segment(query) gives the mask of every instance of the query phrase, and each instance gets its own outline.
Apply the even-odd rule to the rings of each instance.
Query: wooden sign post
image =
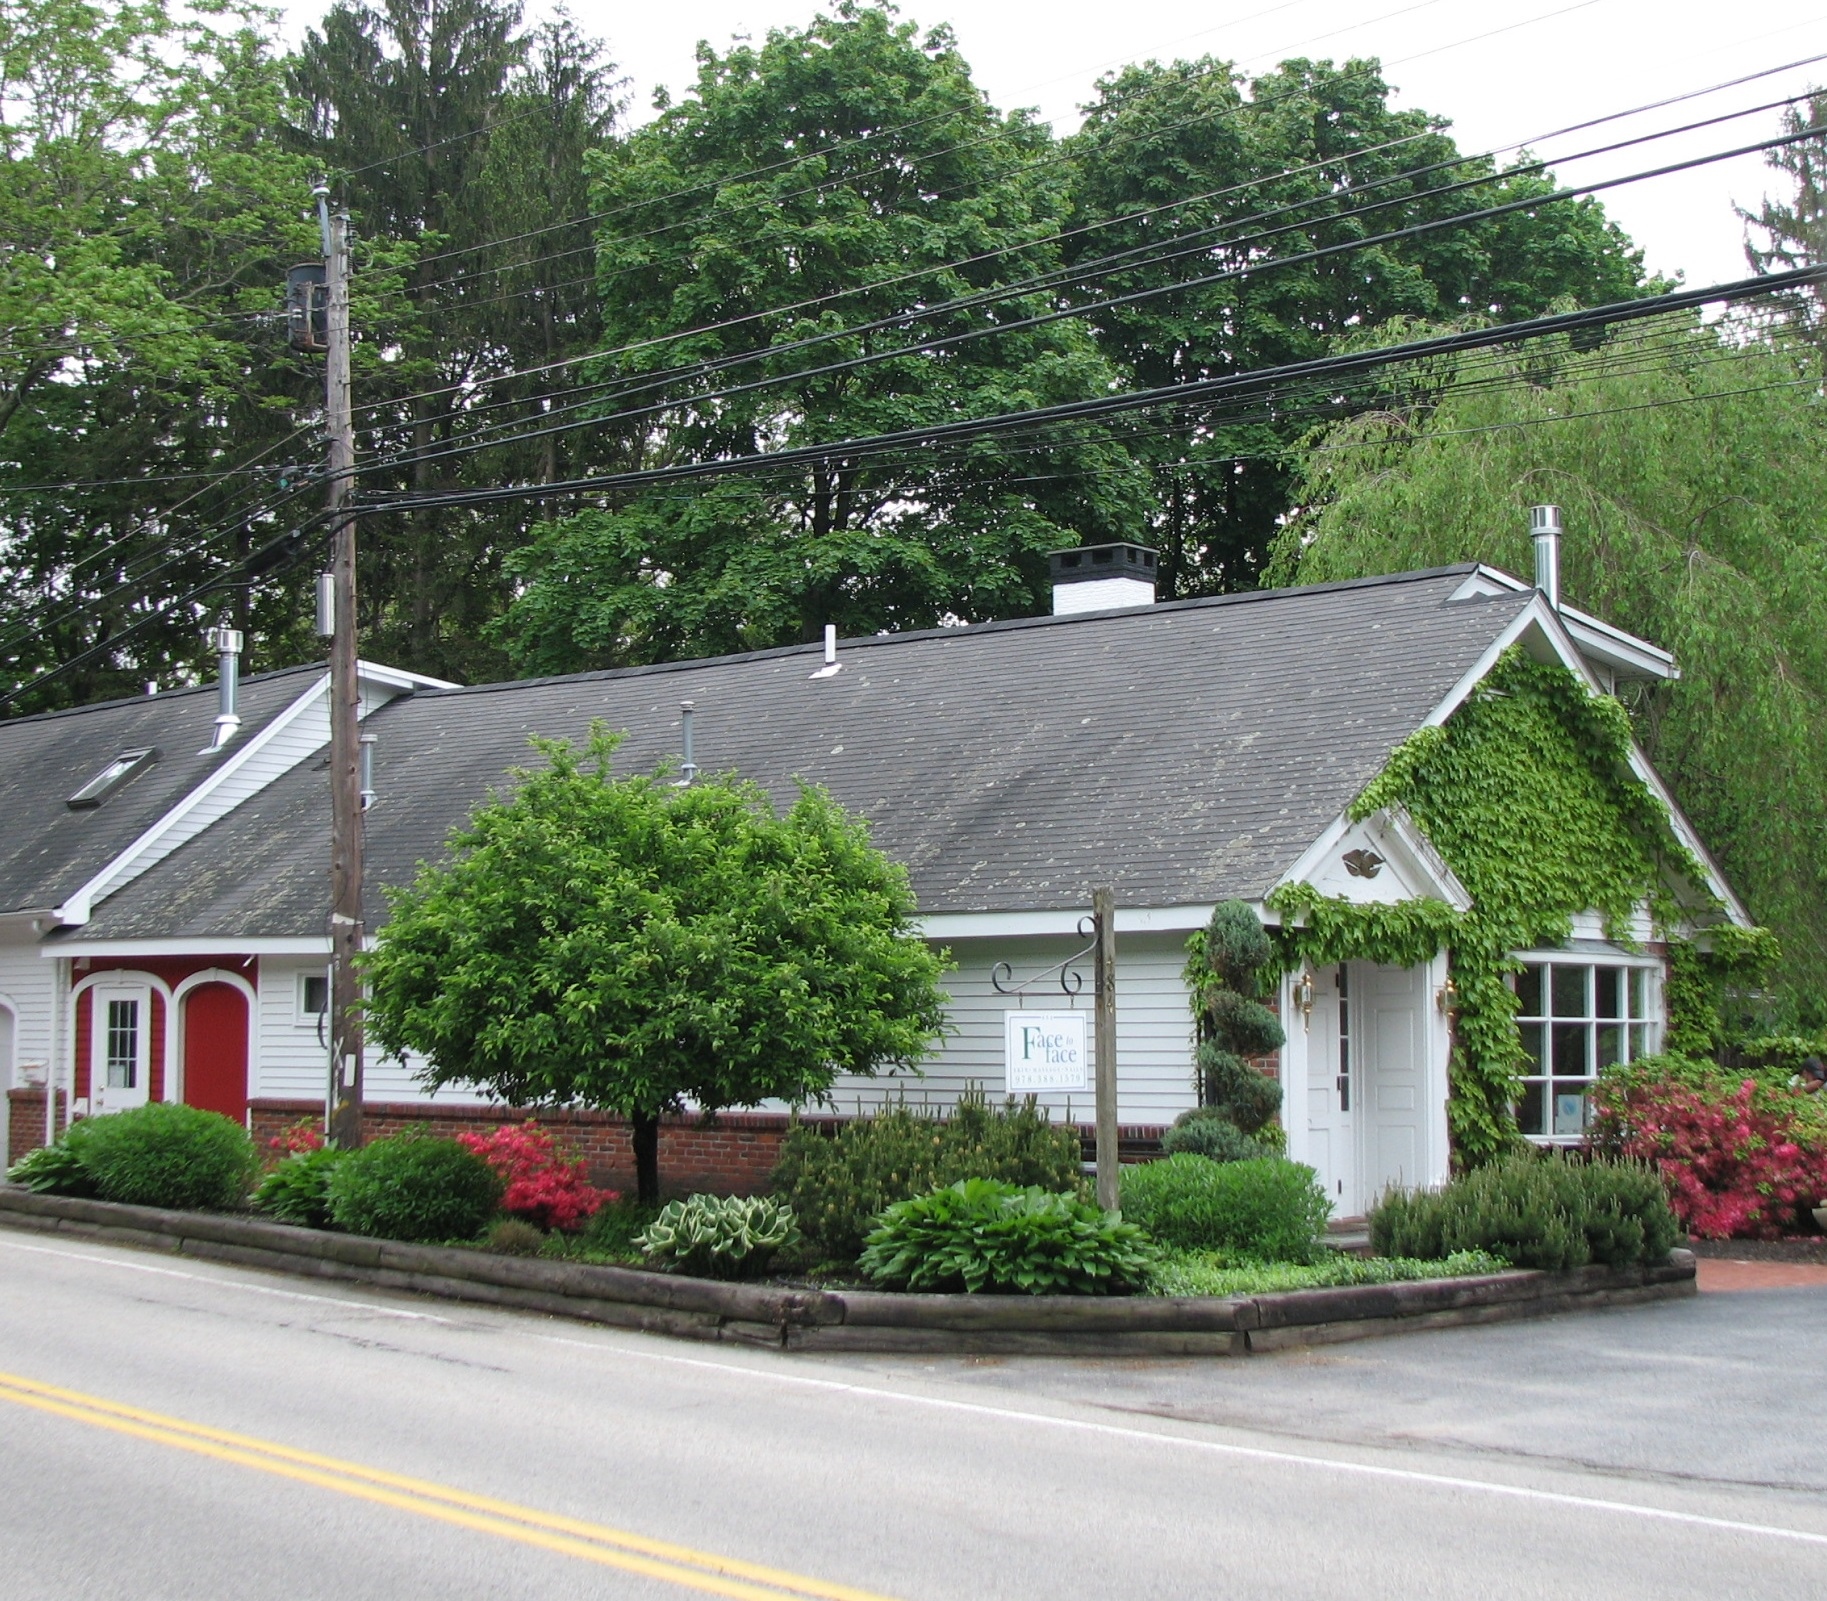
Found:
[[[1094,1037],[1096,1136],[1096,1200],[1105,1210],[1116,1210],[1120,1199],[1118,1143],[1116,1035],[1116,957],[1114,892],[1110,887],[1093,889],[1093,915],[1096,927]]]

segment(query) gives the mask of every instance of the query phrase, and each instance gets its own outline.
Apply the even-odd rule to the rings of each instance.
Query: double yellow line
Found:
[[[0,1372],[0,1400],[143,1440],[256,1470],[544,1550],[739,1601],[782,1601],[783,1597],[817,1598],[821,1601],[889,1601],[874,1593],[686,1547],[318,1454],[172,1417]]]

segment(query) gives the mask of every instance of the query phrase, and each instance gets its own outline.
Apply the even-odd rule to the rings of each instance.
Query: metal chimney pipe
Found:
[[[1535,505],[1530,510],[1531,533],[1534,547],[1535,586],[1546,598],[1550,606],[1558,610],[1560,605],[1560,544],[1562,529],[1560,507],[1553,505]]]
[[[210,751],[220,750],[232,740],[239,728],[241,720],[238,714],[238,670],[243,641],[242,632],[229,626],[224,612],[223,619],[210,635],[210,641],[218,655],[219,679],[219,707]]]
[[[372,804],[376,795],[374,782],[373,763],[374,748],[377,742],[377,735],[364,731],[359,736],[359,796],[361,809],[365,812]]]
[[[694,758],[693,725],[694,703],[691,699],[680,702],[682,740],[681,787],[688,787],[692,784],[699,769]]]

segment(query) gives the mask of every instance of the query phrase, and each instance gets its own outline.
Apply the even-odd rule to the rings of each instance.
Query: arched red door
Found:
[[[210,982],[191,990],[183,1000],[183,1102],[222,1114],[244,1123],[247,1113],[248,1005],[241,991],[228,983]]]

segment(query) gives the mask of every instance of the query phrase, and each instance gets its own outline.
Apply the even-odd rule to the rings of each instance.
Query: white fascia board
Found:
[[[1090,915],[1089,905],[1079,908],[1004,912],[934,913],[917,919],[922,937],[935,942],[977,939],[1004,939],[1059,936],[1078,937],[1078,922]],[[1213,903],[1166,907],[1117,907],[1116,933],[1133,934],[1153,932],[1189,933],[1206,925],[1212,915]]]
[[[328,674],[315,678],[310,687],[270,721],[257,735],[233,749],[231,754],[145,831],[106,864],[53,913],[61,926],[80,926],[89,922],[95,903],[139,874],[128,872],[134,862],[163,838],[174,834],[185,820],[205,805],[213,795],[251,763],[326,696]],[[161,852],[145,861],[139,871],[149,869],[168,852]]]
[[[427,675],[387,666],[361,659],[358,663],[358,677],[383,687],[405,692],[420,688],[437,689],[455,689],[463,686]]]
[[[1632,740],[1629,752],[1631,769],[1660,801],[1667,811],[1675,835],[1697,860],[1703,869],[1707,889],[1722,903],[1728,920],[1742,928],[1754,927],[1753,919],[1724,876],[1716,861],[1659,776]]]
[[[1681,676],[1673,654],[1600,618],[1563,604],[1557,615],[1583,654],[1599,659],[1615,672],[1631,677],[1673,680]],[[1482,565],[1462,585],[1454,598],[1478,594],[1521,593],[1534,587],[1502,570]]]
[[[328,937],[223,937],[146,938],[85,941],[79,937],[45,944],[39,954],[48,959],[71,958],[147,958],[205,956],[310,956],[327,954],[332,949]]]
[[[1473,898],[1411,817],[1400,807],[1385,807],[1363,821],[1366,828],[1392,837],[1410,857],[1409,867],[1414,875],[1423,879],[1432,898],[1442,901],[1461,914],[1470,909]],[[1336,817],[1277,882],[1274,887],[1308,882],[1316,875],[1356,825],[1345,812]]]

